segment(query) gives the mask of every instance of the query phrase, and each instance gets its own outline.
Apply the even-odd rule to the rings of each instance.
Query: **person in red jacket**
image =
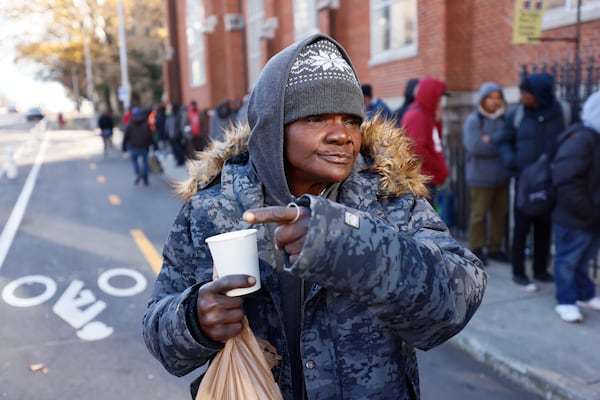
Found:
[[[404,115],[401,122],[401,126],[405,127],[407,136],[413,140],[413,148],[415,153],[422,158],[422,173],[431,177],[428,187],[431,195],[430,201],[433,205],[437,187],[443,185],[449,174],[448,166],[443,153],[441,144],[442,134],[442,108],[441,101],[446,89],[445,83],[435,78],[425,77],[419,83],[414,101]]]

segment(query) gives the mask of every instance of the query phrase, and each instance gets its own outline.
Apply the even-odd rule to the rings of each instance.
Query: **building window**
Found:
[[[577,10],[578,0],[545,0],[544,3],[545,11],[542,25],[543,29],[552,29],[564,26],[572,25],[576,23],[577,15]],[[583,22],[598,19],[600,19],[600,0],[581,0],[581,21]]]
[[[294,10],[294,34],[296,40],[300,40],[312,34],[319,32],[318,25],[318,19],[316,1],[314,0],[294,0],[293,4]]]
[[[204,34],[205,15],[204,8],[204,4],[203,0],[186,0],[186,30],[188,57],[190,86],[195,87],[201,86],[206,83],[206,60]]]
[[[261,34],[264,17],[264,7],[263,0],[247,0],[247,38],[248,70],[248,78],[251,88],[254,87],[262,68]]]
[[[371,57],[370,64],[376,64],[414,56],[418,53],[417,26],[417,0],[370,0]]]

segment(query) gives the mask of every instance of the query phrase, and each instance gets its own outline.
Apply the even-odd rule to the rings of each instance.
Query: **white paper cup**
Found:
[[[240,274],[250,275],[256,278],[256,284],[248,288],[231,289],[226,295],[233,296],[239,296],[254,292],[261,288],[259,267],[256,234],[257,229],[246,229],[221,234],[205,239],[211,253],[216,271],[219,277]]]

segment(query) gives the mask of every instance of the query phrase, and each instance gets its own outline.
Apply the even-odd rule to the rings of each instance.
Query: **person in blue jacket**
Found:
[[[371,84],[362,84],[361,89],[363,94],[365,111],[367,120],[373,119],[377,113],[380,113],[382,117],[388,119],[392,119],[393,115],[391,111],[385,102],[381,99],[373,95],[373,90]]]

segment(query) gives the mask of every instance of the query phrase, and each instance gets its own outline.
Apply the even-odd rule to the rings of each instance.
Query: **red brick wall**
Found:
[[[370,15],[369,2],[358,0],[340,1],[340,7],[335,13],[335,36],[348,51],[357,69],[361,81],[372,85],[376,95],[382,98],[402,96],[407,81],[412,78],[428,75],[442,79],[446,79],[445,65],[446,41],[445,29],[446,23],[446,2],[442,0],[418,0],[418,53],[416,57],[375,65],[369,65],[370,53]]]
[[[447,87],[452,90],[468,90],[472,88],[473,71],[473,32],[475,27],[473,18],[474,10],[474,0],[464,0],[456,2],[449,2],[446,18],[446,69],[445,74]]]
[[[411,78],[429,75],[445,80],[450,90],[467,92],[477,90],[482,82],[493,80],[505,86],[515,86],[522,63],[537,63],[572,60],[574,52],[573,43],[547,42],[537,45],[512,45],[511,40],[514,9],[514,1],[464,0],[458,1],[418,0],[418,54],[410,58],[374,65],[369,65],[370,55],[369,2],[362,0],[343,0],[338,9],[324,9],[319,12],[319,25],[322,32],[329,33],[346,48],[356,67],[361,81],[371,83],[377,96],[384,98],[401,98],[407,81]],[[179,63],[183,97],[185,102],[195,98],[202,107],[214,107],[222,98],[241,98],[246,91],[245,46],[243,31],[225,32],[223,18],[224,14],[242,12],[239,0],[205,0],[206,15],[215,14],[219,20],[214,33],[206,35],[208,84],[198,88],[189,88],[188,57],[185,33],[185,1],[177,1],[177,17],[179,21]],[[273,16],[278,18],[279,25],[274,38],[263,40],[264,61],[294,41],[292,0],[265,0],[265,18]],[[581,54],[583,58],[600,54],[600,20],[582,24]],[[576,33],[573,25],[544,32],[547,37],[572,36]]]
[[[515,45],[511,44],[514,14],[514,2],[495,2],[484,0],[475,0],[474,22],[473,29],[473,74],[471,89],[476,89],[482,82],[493,80],[505,86],[516,86],[521,65],[525,63],[552,63],[557,60],[561,61],[574,59],[574,44],[565,42],[545,42],[535,45]],[[592,55],[600,55],[600,21],[596,20],[591,22],[582,24],[581,29],[582,39],[580,55],[585,59]],[[568,26],[556,29],[544,31],[541,37],[575,37],[575,26]]]

